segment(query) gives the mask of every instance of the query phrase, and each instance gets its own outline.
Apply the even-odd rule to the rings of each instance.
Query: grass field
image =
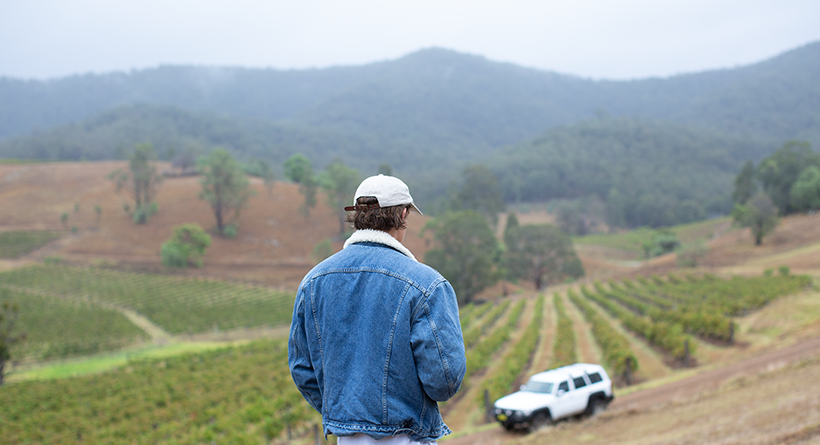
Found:
[[[594,234],[576,237],[572,240],[577,244],[599,246],[611,248],[633,253],[637,255],[635,259],[642,259],[641,241],[646,235],[638,229],[626,232],[613,234]],[[680,225],[669,228],[678,238],[681,243],[705,242],[711,239],[717,234],[725,233],[730,227],[731,221],[729,217],[720,218]]]

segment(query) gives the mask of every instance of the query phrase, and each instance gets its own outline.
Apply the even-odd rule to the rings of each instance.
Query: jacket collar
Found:
[[[361,229],[354,232],[346,241],[343,248],[356,243],[368,242],[382,244],[392,248],[400,252],[411,259],[417,261],[413,254],[406,247],[393,237],[386,232],[372,229]]]

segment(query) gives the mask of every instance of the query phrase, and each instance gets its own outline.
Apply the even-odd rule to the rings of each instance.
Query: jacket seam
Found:
[[[434,322],[432,321],[429,307],[425,300],[424,307],[426,316],[433,335],[435,339],[441,363],[443,367],[445,380],[447,383],[448,396],[452,397],[453,393],[452,392],[453,385],[450,378],[449,364],[444,354],[440,338]]]
[[[391,327],[388,344],[384,368],[384,372],[382,394],[382,423],[386,424],[388,420],[387,393],[390,360],[391,360],[395,330],[404,300],[410,287],[410,283],[407,283],[398,303]]]
[[[422,292],[422,297],[415,307],[411,313],[411,323],[413,319],[414,320],[422,306],[427,303],[428,298],[435,290],[440,284],[446,281],[443,277],[438,277],[427,289],[423,289],[419,285],[418,290]]]
[[[310,291],[311,311],[317,338],[318,345],[322,364],[322,372],[325,372],[326,368],[325,359],[323,348],[322,338],[319,327],[315,301],[315,281],[310,281]],[[325,398],[327,394],[327,379],[323,379],[323,385],[321,397],[322,399],[322,411],[324,411],[327,405]]]

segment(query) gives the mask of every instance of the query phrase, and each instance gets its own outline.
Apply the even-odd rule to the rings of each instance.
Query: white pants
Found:
[[[382,439],[378,441],[365,434],[360,433],[353,436],[348,436],[338,437],[338,445],[437,445],[437,441],[423,443],[410,440],[409,435],[398,435]]]

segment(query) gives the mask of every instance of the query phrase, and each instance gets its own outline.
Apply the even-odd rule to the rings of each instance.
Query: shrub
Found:
[[[312,255],[313,259],[318,263],[322,261],[327,258],[333,254],[333,250],[331,241],[328,237],[322,241],[316,244],[313,250]]]
[[[153,214],[155,214],[158,210],[158,204],[155,202],[151,202],[137,207],[133,215],[133,219],[134,223],[138,224],[142,224],[147,222]]]
[[[230,224],[226,225],[223,231],[224,236],[228,238],[232,239],[236,237],[238,232],[238,228],[236,224]]]
[[[785,277],[785,276],[789,276],[790,272],[790,267],[788,266],[783,265],[783,266],[778,267],[778,270],[781,275]]]
[[[174,227],[174,231],[170,239],[161,245],[161,253],[163,265],[170,267],[185,267],[190,266],[201,267],[205,250],[211,245],[211,238],[198,224],[188,223]]]
[[[679,266],[684,267],[696,267],[706,255],[709,249],[705,244],[701,243],[684,244],[677,252],[677,261]]]

